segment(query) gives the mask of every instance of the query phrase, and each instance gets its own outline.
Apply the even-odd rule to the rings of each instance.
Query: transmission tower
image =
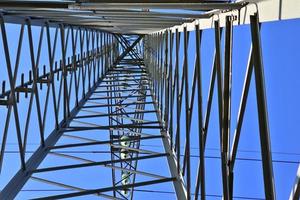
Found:
[[[148,192],[143,198],[169,189],[173,199],[206,199],[210,196],[205,174],[206,164],[205,154],[213,97],[218,99],[218,108],[219,129],[222,194],[218,197],[227,200],[235,198],[234,191],[235,164],[251,80],[255,82],[255,87],[258,115],[261,161],[265,199],[276,199],[276,195],[268,120],[260,26],[263,22],[300,18],[300,6],[298,0],[243,0],[239,1],[219,0],[109,0],[72,0],[26,1],[12,0],[0,2],[1,45],[2,89],[0,93],[1,118],[1,150],[0,154],[1,188],[0,199],[62,199],[67,198],[108,199],[142,199],[135,192]],[[242,25],[250,27],[251,43],[249,58],[235,131],[231,134],[231,107],[233,28]],[[215,52],[213,56],[207,106],[204,110],[202,95],[201,53],[202,31],[211,28],[214,32]],[[299,200],[300,186],[300,165],[289,200]],[[190,135],[197,135],[197,166],[191,164],[191,143],[195,138]],[[9,144],[12,139],[17,147],[15,156],[8,156]],[[191,56],[189,44],[192,36],[195,43],[195,54]],[[196,127],[197,133],[191,133],[192,126]],[[22,66],[24,58],[28,66]],[[27,197],[25,191],[32,191]],[[195,64],[190,65],[191,58]],[[192,68],[193,74],[188,73]]]

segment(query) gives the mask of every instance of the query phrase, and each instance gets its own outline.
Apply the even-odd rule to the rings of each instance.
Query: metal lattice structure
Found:
[[[191,0],[168,0],[164,1],[148,0],[139,0],[135,2],[118,0],[40,1],[0,1],[1,40],[3,47],[3,57],[6,66],[0,94],[1,115],[6,117],[2,124],[0,163],[0,170],[5,174],[9,168],[6,164],[7,138],[14,133],[18,147],[18,170],[8,180],[1,190],[0,199],[23,198],[18,194],[25,188],[30,188],[33,182],[63,189],[44,194],[37,193],[36,199],[58,199],[87,196],[91,198],[118,199],[135,199],[134,192],[146,186],[149,188],[163,184],[173,189],[174,197],[181,200],[188,199],[207,199],[205,169],[205,152],[213,98],[217,98],[218,106],[219,131],[222,178],[222,199],[234,199],[234,190],[235,164],[251,80],[254,76],[258,116],[265,199],[276,199],[275,187],[268,120],[260,28],[262,22],[300,17],[297,0],[278,2],[263,1]],[[230,132],[231,117],[232,57],[233,27],[245,24],[250,27],[251,45],[242,94],[234,133]],[[202,88],[201,46],[203,29],[214,29],[215,51],[212,64],[207,107],[203,109]],[[197,134],[199,155],[196,172],[191,170],[191,133],[192,119],[197,112]],[[12,51],[8,31],[8,24],[15,24],[18,34],[16,50]],[[195,61],[193,66],[189,66],[190,52],[189,45],[190,31],[195,31]],[[300,191],[299,170],[289,199],[298,200]],[[74,183],[73,179],[78,173],[87,174],[81,176],[88,177],[89,182]],[[20,60],[25,57],[29,61],[30,67],[20,66]],[[147,165],[152,165],[157,169],[150,172],[143,169]],[[38,143],[29,154],[30,144],[29,140]],[[277,5],[290,9],[288,13],[283,9],[277,9]],[[24,43],[28,44],[28,51],[22,51]],[[75,153],[77,149],[84,152],[83,156]],[[179,10],[191,10],[195,12],[175,12]],[[161,12],[156,10],[173,10],[173,12]],[[19,111],[22,106],[26,107],[25,112]],[[230,138],[233,133],[235,137],[231,143]],[[47,63],[39,62],[46,57]],[[190,76],[189,69],[193,69],[194,73]],[[105,177],[100,184],[99,177]],[[150,149],[156,145],[159,149]],[[179,58],[181,49],[183,57]],[[220,40],[224,33],[224,41]],[[193,109],[197,103],[197,111]],[[216,89],[217,96],[213,96]]]

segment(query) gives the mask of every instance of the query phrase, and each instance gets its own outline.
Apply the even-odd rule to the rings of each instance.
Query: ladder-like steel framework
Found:
[[[217,89],[218,109],[222,179],[222,198],[227,199],[234,199],[234,169],[251,80],[254,75],[258,115],[265,197],[267,199],[276,199],[263,67],[260,32],[260,22],[264,21],[277,20],[264,15],[258,16],[258,11],[266,6],[258,0],[254,12],[248,13],[247,9],[252,10],[251,2],[245,1],[232,2],[223,0],[183,1],[173,0],[161,1],[141,0],[136,2],[116,0],[108,1],[101,0],[57,1],[14,1],[0,1],[1,40],[3,47],[3,58],[6,66],[0,94],[1,115],[5,116],[3,123],[0,158],[0,170],[6,174],[8,170],[6,155],[8,137],[15,137],[18,148],[18,162],[20,166],[7,180],[1,191],[0,199],[23,198],[19,192],[37,184],[47,187],[62,188],[46,194],[37,193],[36,199],[58,199],[87,196],[91,198],[120,199],[134,199],[139,188],[150,188],[155,185],[173,188],[177,199],[206,199],[205,154],[214,90]],[[251,34],[251,47],[233,142],[230,145],[232,50],[233,26],[249,23]],[[202,108],[201,53],[202,29],[213,28],[215,48],[206,110]],[[196,174],[192,174],[191,157],[191,128],[194,104],[197,104],[197,131],[199,157]],[[195,66],[188,66],[190,30],[195,30]],[[8,27],[11,23],[15,24],[15,29],[19,33],[16,50],[11,50]],[[175,9],[200,10],[198,14],[157,12],[151,9]],[[290,196],[291,200],[299,199],[300,187],[299,171]],[[30,62],[30,67],[22,68],[20,62],[25,56]],[[37,142],[30,154],[30,141]],[[22,51],[25,42],[28,46],[29,52]],[[224,35],[224,53],[222,49],[222,31]],[[84,180],[75,182],[77,174]],[[41,64],[41,60],[46,57],[47,63]],[[26,107],[25,112],[20,112],[22,105]],[[189,68],[195,70],[191,78]],[[155,171],[146,166],[154,165]],[[183,52],[183,58],[180,58],[180,48]],[[221,63],[224,55],[224,67]],[[241,21],[243,16],[248,20]],[[181,123],[184,115],[185,123]],[[179,60],[183,60],[181,66]]]

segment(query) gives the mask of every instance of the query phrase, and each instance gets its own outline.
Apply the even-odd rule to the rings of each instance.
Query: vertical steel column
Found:
[[[185,112],[186,122],[185,126],[186,136],[186,141],[185,152],[184,156],[186,157],[187,179],[187,198],[188,200],[191,199],[191,176],[190,157],[190,130],[189,125],[190,121],[189,114],[191,112],[189,109],[189,89],[188,62],[188,36],[187,27],[184,27],[184,59],[183,68],[184,78],[185,79],[181,80],[185,82]]]
[[[231,16],[227,16],[226,19],[225,45],[225,51],[224,74],[224,81],[223,96],[222,127],[222,141],[221,152],[222,160],[223,182],[223,189],[225,190],[224,195],[224,199],[232,199],[231,191],[230,193],[229,188],[229,169],[228,160],[229,156],[230,134],[230,129],[231,107],[231,98],[232,66],[232,21]]]
[[[164,116],[164,121],[167,131],[169,128],[169,93],[170,91],[168,85],[169,87],[169,78],[168,61],[169,45],[168,47],[169,37],[168,30],[166,30],[165,33],[165,54],[164,71],[164,97],[165,103]]]
[[[171,147],[173,150],[173,122],[174,118],[172,117],[174,116],[173,112],[174,106],[174,102],[175,84],[173,82],[174,78],[173,80],[173,51],[174,35],[170,29],[169,33],[170,37],[170,44],[169,65],[169,83],[168,87],[169,91],[170,103],[169,111],[170,113],[169,128],[169,132],[171,140]]]
[[[178,170],[177,168],[178,173],[181,173],[180,154],[180,114],[179,106],[181,102],[180,97],[179,90],[180,92],[179,83],[179,57],[180,39],[180,34],[178,31],[178,29],[176,29],[176,47],[175,58],[176,56],[175,65],[175,81],[174,79],[176,90],[176,97],[177,95],[176,102],[176,126],[177,124],[176,130],[176,134],[175,149],[177,153],[177,164]]]
[[[263,167],[264,180],[265,194],[265,198],[269,200],[276,199],[273,169],[271,150],[271,145],[269,128],[268,121],[267,107],[265,85],[263,67],[262,56],[261,43],[259,25],[257,13],[256,15],[250,16],[251,28],[252,41],[253,49],[253,57],[255,77],[256,87],[256,95],[257,101],[258,115],[260,135],[261,151]]]
[[[62,63],[63,85],[63,99],[64,119],[66,120],[69,115],[70,111],[69,103],[68,90],[67,77],[66,60],[66,51],[65,34],[65,28],[63,24],[60,24],[61,42],[62,59]]]
[[[200,158],[197,173],[196,183],[195,190],[195,198],[193,199],[197,200],[198,199],[199,191],[199,185],[201,189],[201,200],[205,200],[206,196],[205,187],[205,165],[204,150],[204,146],[203,125],[203,121],[202,92],[202,86],[201,59],[201,54],[200,56],[201,44],[202,32],[199,28],[199,24],[195,25],[196,52],[196,56],[197,78],[197,92],[198,102],[197,100],[198,106],[198,124],[199,150],[199,154]]]

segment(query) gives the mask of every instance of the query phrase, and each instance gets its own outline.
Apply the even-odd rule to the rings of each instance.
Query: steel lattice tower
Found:
[[[5,120],[1,121],[1,141],[0,164],[1,176],[7,172],[5,163],[10,162],[6,156],[8,139],[12,133],[16,139],[18,147],[18,157],[14,157],[18,169],[8,180],[1,190],[0,199],[7,200],[17,198],[23,199],[20,192],[34,183],[63,189],[37,195],[35,199],[56,199],[85,197],[111,199],[135,199],[134,192],[146,186],[149,192],[151,187],[158,188],[162,184],[173,189],[175,198],[182,200],[189,199],[206,199],[205,154],[214,90],[217,89],[218,108],[220,151],[222,182],[222,199],[234,199],[234,186],[235,164],[251,80],[254,76],[258,116],[265,199],[276,199],[265,86],[263,58],[261,44],[260,26],[262,22],[296,18],[300,17],[300,6],[298,0],[243,0],[239,1],[219,0],[138,0],[134,1],[122,0],[99,0],[23,1],[0,1],[0,11],[1,35],[3,58],[1,66],[5,68],[0,96],[1,115]],[[235,131],[231,133],[230,125],[231,119],[232,56],[233,28],[242,25],[250,26],[251,46]],[[206,110],[202,107],[201,54],[202,30],[213,29],[215,48]],[[199,159],[196,166],[191,166],[191,130],[194,104],[197,104],[197,131]],[[195,59],[193,67],[189,65],[190,53],[189,45],[190,31],[195,31]],[[294,185],[291,189],[290,200],[299,200],[300,186],[300,166]],[[12,50],[11,38],[8,32],[9,24],[15,24],[18,35],[16,49]],[[90,181],[74,182],[78,174]],[[26,57],[29,66],[20,66],[20,61]],[[201,11],[196,14],[189,12],[175,12],[180,9],[185,10]],[[36,147],[31,150],[29,141],[35,141]],[[155,9],[172,10],[173,12],[160,12]],[[21,51],[26,42],[29,51]],[[147,165],[156,169],[151,171],[145,170]],[[189,69],[194,69],[193,77],[190,76]],[[230,138],[233,133],[235,137],[231,143]],[[42,64],[42,58],[48,62]],[[27,104],[25,111],[21,107]]]

